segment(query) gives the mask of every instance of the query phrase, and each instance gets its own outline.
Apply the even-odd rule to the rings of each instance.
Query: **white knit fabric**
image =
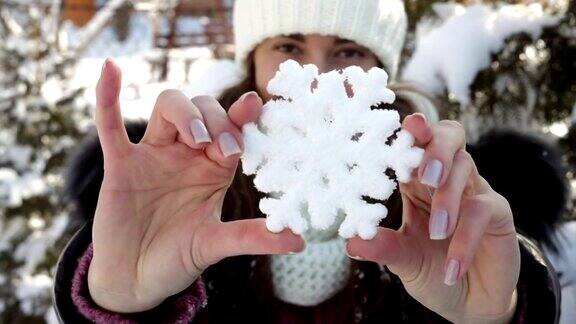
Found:
[[[275,296],[285,302],[301,306],[315,306],[332,297],[346,285],[350,274],[350,259],[345,253],[345,239],[337,238],[323,242],[308,243],[305,252],[293,255],[281,255],[273,256],[271,260],[272,276]]]
[[[236,62],[246,68],[246,59],[249,53],[260,43],[267,38],[282,35],[287,35],[296,33],[330,35],[351,40],[370,49],[380,59],[389,75],[389,80],[395,80],[407,29],[407,17],[404,6],[403,1],[399,0],[236,0],[234,10],[234,25]]]
[[[271,255],[271,268],[272,280],[276,297],[285,302],[301,306],[315,306],[327,300],[336,294],[347,284],[350,274],[351,259],[346,255],[346,241],[338,236],[338,229],[345,215],[340,211],[337,221],[332,226],[325,230],[318,230],[311,228],[304,233],[303,237],[306,242],[306,247],[303,252],[292,255]]]

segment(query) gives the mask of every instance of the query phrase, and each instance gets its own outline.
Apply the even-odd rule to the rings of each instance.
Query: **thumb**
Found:
[[[244,93],[229,109],[228,114],[232,122],[236,125],[241,129],[243,125],[252,122],[256,121],[260,116],[262,112],[263,108],[263,101],[255,91]]]
[[[200,241],[203,243],[199,252],[202,260],[196,260],[206,266],[213,264],[227,257],[241,255],[287,254],[301,252],[305,247],[305,243],[301,236],[292,233],[288,228],[279,233],[272,233],[266,227],[264,218],[258,218],[254,219],[246,219],[229,222],[220,222],[209,225],[204,229],[205,235],[201,235]]]
[[[371,240],[364,240],[357,236],[348,240],[347,247],[347,252],[350,257],[357,260],[368,261],[372,261],[386,266],[403,281],[416,278],[421,268],[421,260],[423,260],[423,256],[419,249],[415,248],[413,245],[402,232],[386,228],[379,227],[376,236]]]

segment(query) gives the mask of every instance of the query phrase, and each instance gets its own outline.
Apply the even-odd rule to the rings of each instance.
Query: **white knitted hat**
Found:
[[[380,59],[389,75],[389,80],[395,80],[407,29],[407,17],[403,2],[399,0],[236,0],[234,10],[234,25],[236,62],[246,68],[246,59],[249,53],[260,43],[267,38],[282,35],[287,35],[296,33],[330,35],[351,40],[369,49]]]

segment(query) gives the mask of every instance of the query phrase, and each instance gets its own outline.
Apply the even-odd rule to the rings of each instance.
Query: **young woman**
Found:
[[[234,11],[236,58],[246,71],[246,79],[223,93],[219,100],[204,95],[190,100],[178,91],[168,90],[159,95],[149,123],[144,127],[130,126],[127,134],[119,108],[120,68],[107,59],[97,89],[96,125],[99,141],[90,143],[76,161],[70,183],[78,207],[91,221],[75,235],[63,253],[58,268],[55,290],[57,311],[63,322],[139,322],[214,323],[245,322],[282,323],[421,322],[493,323],[528,322],[551,323],[557,320],[558,295],[556,278],[537,248],[516,232],[508,203],[479,175],[466,147],[464,129],[456,122],[447,120],[435,122],[437,115],[426,97],[395,81],[407,25],[404,7],[400,0],[236,0]],[[239,157],[243,149],[241,126],[258,118],[264,102],[271,98],[265,87],[283,61],[289,59],[317,65],[322,72],[354,65],[367,69],[378,65],[388,72],[399,98],[391,107],[400,110],[404,128],[411,132],[426,153],[417,175],[387,202],[390,212],[373,240],[365,241],[355,237],[340,245],[335,232],[309,232],[300,237],[287,230],[275,235],[267,230],[258,207],[259,195],[249,178],[240,173]]]

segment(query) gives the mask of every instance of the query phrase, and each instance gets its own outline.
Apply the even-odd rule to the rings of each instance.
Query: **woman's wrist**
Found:
[[[138,294],[134,293],[120,293],[112,291],[106,289],[100,284],[91,264],[88,273],[88,291],[93,302],[100,307],[109,311],[120,313],[134,313],[146,311],[154,308],[161,304],[166,299],[152,300],[144,300],[138,297]]]
[[[507,309],[499,314],[494,314],[496,315],[478,317],[478,316],[471,317],[463,314],[454,318],[444,317],[448,320],[455,323],[468,323],[472,324],[479,323],[485,324],[489,323],[498,324],[507,324],[512,323],[518,306],[518,298],[517,287],[513,292]]]
[[[507,324],[512,323],[516,310],[518,301],[518,297],[517,288],[515,288],[512,295],[508,309],[500,315],[497,315],[491,318],[485,319],[480,319],[477,323],[486,323],[503,324]]]
[[[78,261],[77,267],[74,273],[70,292],[72,301],[79,313],[88,319],[96,323],[126,323],[124,324],[145,322],[156,323],[189,323],[196,313],[202,309],[206,304],[207,297],[202,276],[198,277],[194,283],[183,291],[175,295],[169,297],[156,307],[147,311],[126,313],[121,311],[114,311],[115,306],[109,306],[106,302],[98,304],[94,301],[88,286],[88,274],[92,259],[93,253],[92,245],[91,243],[82,256]],[[97,292],[94,297],[107,299],[109,296],[99,295]]]
[[[512,297],[508,311],[499,319],[498,319],[493,323],[504,323],[509,324],[507,323],[512,323],[512,321],[516,312],[518,305],[518,295],[517,288],[515,288],[513,292]]]

